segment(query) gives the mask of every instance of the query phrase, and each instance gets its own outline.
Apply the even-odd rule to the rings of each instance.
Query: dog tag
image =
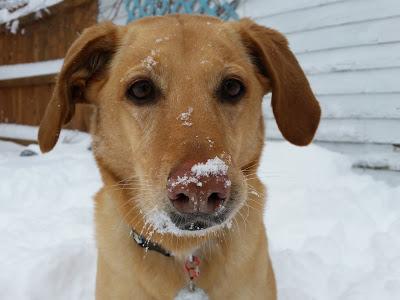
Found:
[[[201,288],[193,286],[192,288],[189,286],[188,286],[179,291],[179,292],[175,298],[175,300],[209,300],[209,299],[206,293]]]

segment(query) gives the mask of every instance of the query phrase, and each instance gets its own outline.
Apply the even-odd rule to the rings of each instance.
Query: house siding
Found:
[[[396,0],[302,0],[295,1],[261,0],[247,0],[241,7],[240,12],[241,16],[249,16],[259,23],[276,29],[285,34],[289,41],[291,48],[300,62],[321,105],[323,113],[321,124],[315,139],[321,142],[358,143],[400,144],[400,2]],[[269,97],[266,97],[264,107],[267,124],[267,135],[271,138],[281,139],[282,137],[278,130],[269,106]]]

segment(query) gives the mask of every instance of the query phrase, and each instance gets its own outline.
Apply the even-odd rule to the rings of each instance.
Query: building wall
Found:
[[[320,128],[316,137],[316,141],[338,142],[400,144],[400,1],[394,0],[247,0],[241,7],[240,15],[251,16],[259,23],[277,29],[286,35],[292,48],[305,71],[322,106],[323,118]],[[268,98],[265,107],[269,137],[277,138],[281,137],[276,127],[269,105]]]

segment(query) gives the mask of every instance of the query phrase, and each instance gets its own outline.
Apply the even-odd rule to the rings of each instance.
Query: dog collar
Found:
[[[200,288],[195,285],[195,280],[199,277],[200,273],[200,258],[197,256],[191,255],[185,260],[184,267],[185,273],[187,274],[189,283],[186,287],[179,291],[175,299],[187,299],[187,295],[193,295],[199,299],[203,299],[207,300],[209,299],[206,293]],[[151,241],[135,231],[131,228],[130,235],[137,245],[145,249],[145,251],[152,250],[150,251],[155,251],[167,257],[171,257],[173,255],[158,244]]]
[[[148,251],[148,250],[155,251],[167,257],[171,257],[172,255],[171,253],[162,247],[158,244],[151,241],[135,231],[136,230],[131,229],[130,234],[131,238],[136,242],[136,244]]]

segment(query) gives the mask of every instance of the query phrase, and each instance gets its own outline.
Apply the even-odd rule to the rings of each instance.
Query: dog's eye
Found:
[[[243,95],[245,91],[245,88],[243,84],[240,80],[233,78],[228,78],[230,79],[225,79],[222,83],[219,90],[219,94],[222,101],[233,102],[237,102]]]
[[[154,84],[149,80],[139,80],[130,85],[126,92],[126,94],[127,98],[134,102],[136,104],[140,105],[149,103],[155,100],[155,96],[156,96]]]

